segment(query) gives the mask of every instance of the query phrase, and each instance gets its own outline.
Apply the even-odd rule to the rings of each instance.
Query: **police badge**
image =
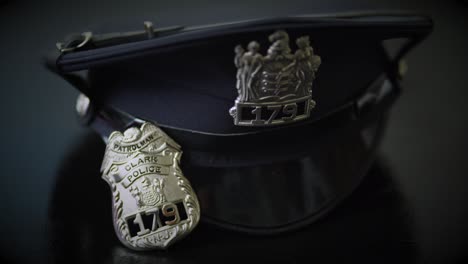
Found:
[[[248,44],[246,53],[241,45],[235,47],[236,56],[234,62],[237,68],[237,90],[239,95],[235,101],[235,105],[229,111],[234,120],[235,125],[244,126],[268,126],[289,123],[305,119],[309,117],[311,109],[315,106],[315,102],[312,98],[312,84],[321,61],[320,57],[314,54],[308,36],[303,36],[297,39],[296,43],[299,48],[293,55],[289,44],[289,37],[286,31],[279,30],[268,37],[272,44],[269,48],[266,56],[262,56],[259,52],[259,43],[253,41]]]
[[[198,200],[189,183],[183,175],[179,165],[181,155],[180,146],[154,125],[149,123],[145,123],[139,128],[133,127],[126,130],[123,134],[119,132],[115,132],[110,135],[101,169],[103,178],[111,187],[113,199],[113,210],[114,226],[119,239],[128,247],[136,250],[157,249],[165,248],[190,232],[197,225],[200,216]]]

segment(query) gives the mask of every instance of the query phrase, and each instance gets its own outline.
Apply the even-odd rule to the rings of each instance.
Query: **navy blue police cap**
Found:
[[[178,26],[158,28],[148,22],[142,23],[140,31],[97,34],[93,31],[75,34],[58,44],[58,51],[48,62],[48,67],[82,92],[78,104],[82,121],[93,128],[106,140],[113,131],[121,131],[144,122],[154,123],[180,145],[183,151],[181,166],[200,199],[201,220],[224,227],[254,233],[274,233],[298,228],[319,218],[352,192],[362,179],[373,160],[385,126],[389,110],[399,95],[403,56],[431,32],[433,23],[429,17],[408,13],[376,14],[311,15],[271,18],[201,26]],[[390,52],[385,43],[395,39],[404,40]]]

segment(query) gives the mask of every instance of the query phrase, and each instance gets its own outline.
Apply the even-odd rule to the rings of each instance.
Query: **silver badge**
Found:
[[[320,57],[314,54],[308,36],[302,36],[295,41],[299,49],[293,54],[289,45],[289,37],[286,32],[279,30],[268,37],[271,43],[266,56],[262,56],[259,52],[259,45],[255,40],[249,43],[246,51],[239,45],[235,47],[236,56],[234,61],[237,68],[237,90],[239,95],[235,101],[235,106],[231,108],[229,112],[233,116],[235,125],[244,126],[268,126],[289,123],[305,119],[309,117],[311,109],[316,105],[312,98],[312,84],[321,61]]]
[[[126,130],[123,134],[119,132],[112,133],[109,138],[101,170],[103,179],[111,186],[113,201],[113,213],[114,225],[118,238],[129,248],[138,250],[157,249],[164,249],[193,230],[199,221],[200,211],[198,200],[188,181],[183,175],[179,165],[181,154],[180,146],[165,134],[161,129],[150,123],[145,123],[139,128],[133,127]]]

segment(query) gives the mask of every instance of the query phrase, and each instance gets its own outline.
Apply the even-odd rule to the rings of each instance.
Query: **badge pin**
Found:
[[[134,127],[127,129],[124,133],[114,132],[110,135],[106,149],[101,169],[102,177],[110,186],[112,193],[114,227],[119,238],[123,244],[132,249],[139,250],[162,249],[166,248],[192,231],[199,221],[200,211],[198,200],[189,182],[183,175],[179,166],[181,154],[181,147],[160,129],[151,123],[144,123],[140,128]]]
[[[237,68],[237,82],[236,86],[238,94],[235,104],[229,111],[234,120],[235,125],[242,126],[270,126],[294,122],[308,118],[311,110],[315,106],[315,102],[312,98],[312,84],[321,61],[320,57],[315,55],[308,36],[299,37],[296,41],[298,48],[293,55],[289,43],[289,36],[285,31],[279,30],[270,35],[269,39],[272,43],[265,57],[259,53],[260,44],[254,40],[247,45],[247,51],[240,45],[235,47],[235,57],[234,62]]]

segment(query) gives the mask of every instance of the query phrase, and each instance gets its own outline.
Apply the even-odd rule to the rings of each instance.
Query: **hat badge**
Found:
[[[278,30],[269,36],[269,41],[272,43],[268,49],[266,57],[259,53],[260,45],[257,41],[251,41],[247,47],[247,51],[240,45],[236,46],[234,63],[237,68],[237,81],[236,86],[238,93],[235,104],[229,111],[230,115],[234,118],[234,124],[240,126],[270,126],[284,124],[303,120],[309,117],[311,109],[315,107],[315,102],[312,98],[312,84],[321,61],[319,56],[315,55],[308,36],[303,36],[296,39],[297,49],[293,55],[289,43],[289,36],[286,31]]]

